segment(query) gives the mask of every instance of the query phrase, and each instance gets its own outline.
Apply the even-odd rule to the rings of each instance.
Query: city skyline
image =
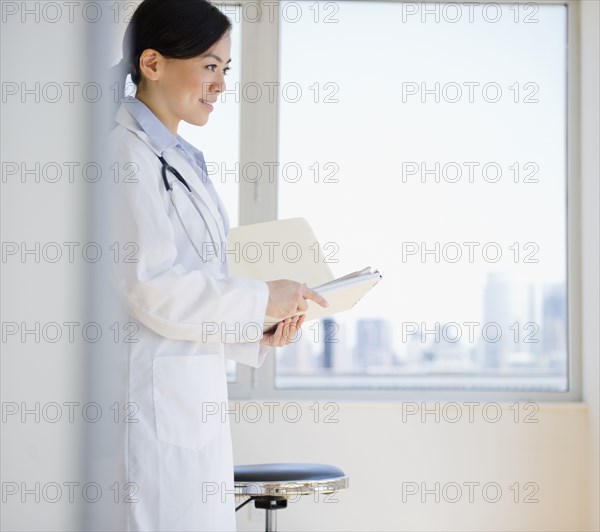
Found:
[[[473,374],[519,372],[562,374],[566,377],[567,343],[566,291],[564,285],[556,284],[541,286],[530,284],[524,294],[497,276],[490,273],[484,296],[488,319],[484,322],[420,324],[406,322],[402,323],[404,343],[394,344],[392,338],[393,321],[388,318],[360,318],[353,322],[343,322],[343,316],[326,318],[317,324],[306,324],[298,340],[278,352],[277,371],[281,374],[311,375],[326,372],[330,374],[386,374],[469,373]]]

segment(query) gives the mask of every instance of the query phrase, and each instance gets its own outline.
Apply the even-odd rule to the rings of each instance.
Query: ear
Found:
[[[142,52],[139,65],[140,71],[148,80],[158,80],[160,76],[160,72],[164,59],[160,52],[152,49],[147,49]]]

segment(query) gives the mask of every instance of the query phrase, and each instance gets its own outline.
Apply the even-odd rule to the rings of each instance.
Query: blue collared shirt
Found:
[[[179,135],[174,136],[168,129],[148,107],[143,102],[136,98],[130,96],[123,99],[123,105],[135,119],[143,130],[148,136],[154,146],[161,154],[166,150],[172,147],[176,147],[184,156],[193,168],[213,199],[217,208],[219,205],[218,196],[213,184],[208,175],[205,161],[202,152],[189,143]],[[229,227],[225,227],[225,233],[229,233]]]

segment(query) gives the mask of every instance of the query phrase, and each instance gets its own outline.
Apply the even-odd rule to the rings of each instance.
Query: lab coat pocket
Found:
[[[224,428],[227,421],[221,414],[227,406],[227,386],[221,354],[206,354],[187,356],[158,356],[153,359],[153,388],[157,438],[163,442],[195,450],[201,449],[217,434]]]

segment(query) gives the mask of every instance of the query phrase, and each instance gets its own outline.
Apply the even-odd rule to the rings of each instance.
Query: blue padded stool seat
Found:
[[[248,497],[248,499],[237,507],[236,512],[249,502],[253,501],[256,508],[266,510],[266,532],[272,532],[276,531],[276,516],[275,511],[286,508],[288,499],[293,496],[315,494],[331,494],[348,487],[349,479],[341,469],[332,465],[313,463],[270,463],[235,466],[234,471],[234,481],[237,495]]]
[[[260,482],[283,481],[293,482],[304,481],[320,481],[337,479],[345,476],[344,472],[339,468],[331,465],[311,463],[270,463],[268,464],[260,464],[236,466],[234,470],[234,476],[235,482]]]

